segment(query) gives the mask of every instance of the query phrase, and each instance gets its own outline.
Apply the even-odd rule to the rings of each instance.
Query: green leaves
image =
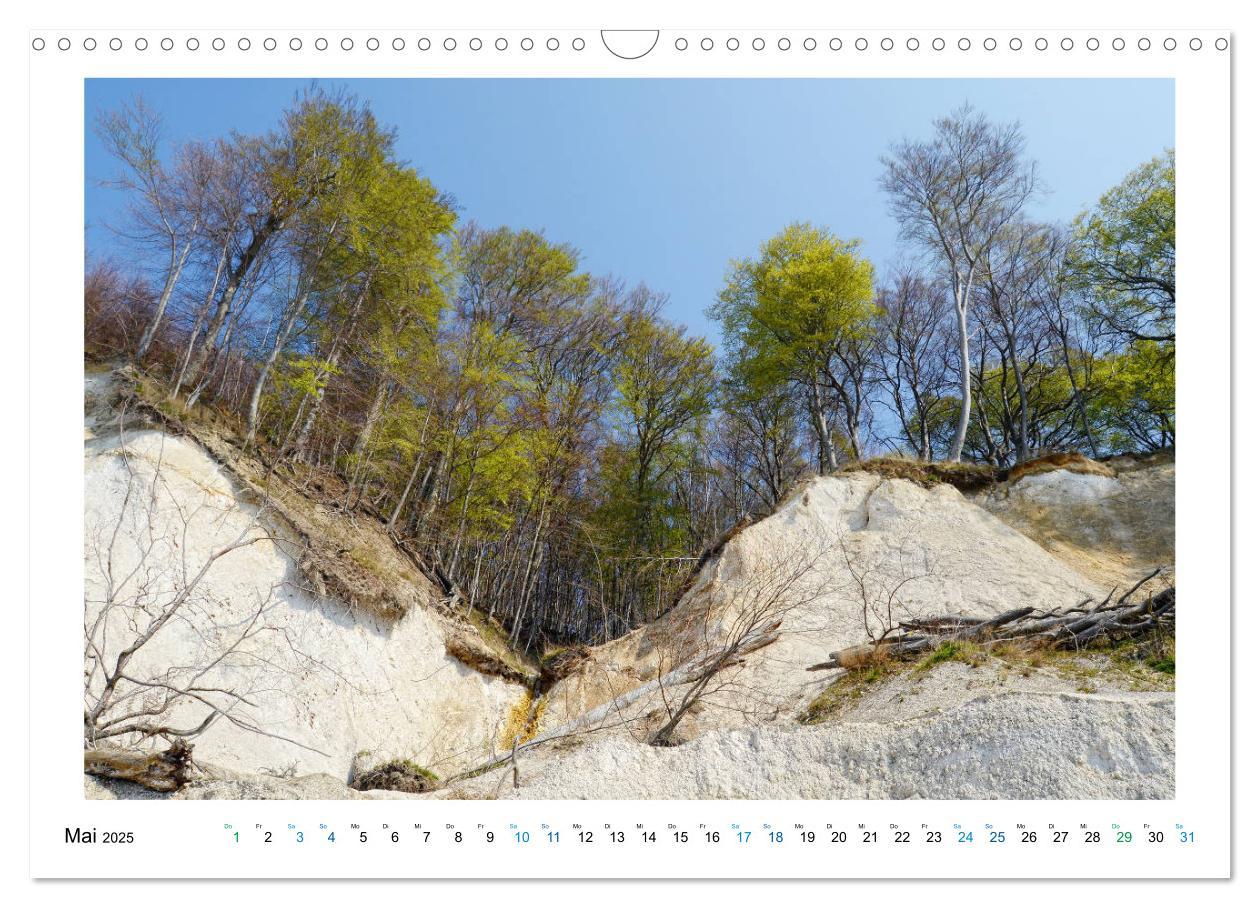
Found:
[[[1106,445],[1113,450],[1152,449],[1172,444],[1175,436],[1175,156],[1170,150],[1130,172],[1120,183],[1102,196],[1096,206],[1075,219],[1069,263],[1071,285],[1083,301],[1086,316],[1098,334],[1112,337],[1121,344],[1119,351],[1103,360],[1095,375],[1098,386],[1093,409]]]
[[[1157,449],[1172,444],[1175,434],[1175,361],[1170,347],[1153,341],[1141,340],[1135,342],[1124,352],[1108,358],[1097,371],[1098,391],[1095,402],[1095,416],[1106,435],[1106,443],[1110,449],[1120,451]]]
[[[712,350],[704,340],[688,337],[681,328],[664,322],[647,312],[635,311],[625,316],[613,361],[615,435],[601,461],[602,513],[605,531],[631,554],[680,554],[686,542],[686,520],[679,520],[671,484],[689,461],[691,446],[709,411],[710,398],[715,382]]]
[[[819,445],[827,453],[833,448],[818,388],[829,377],[847,370],[832,366],[871,338],[880,311],[874,300],[874,267],[860,255],[860,241],[841,239],[827,229],[804,223],[794,223],[764,243],[757,258],[732,262],[725,286],[709,314],[721,322],[733,380],[746,384],[751,394],[762,394],[788,383],[807,390]],[[823,461],[830,461],[835,455],[828,453]]]
[[[1074,224],[1074,238],[1071,264],[1078,289],[1086,296],[1103,329],[1132,341],[1143,340],[1173,343],[1175,335],[1175,154],[1170,150],[1129,173],[1121,183],[1103,195],[1095,207],[1079,216]]]
[[[824,369],[838,343],[870,334],[878,309],[873,302],[874,265],[859,255],[860,241],[842,241],[827,229],[796,222],[763,244],[759,258],[733,262],[717,304],[709,312],[722,322],[728,348],[753,364],[749,375],[757,380],[775,377],[806,378]]]

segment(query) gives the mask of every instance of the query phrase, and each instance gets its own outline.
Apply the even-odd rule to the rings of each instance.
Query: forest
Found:
[[[966,105],[930,123],[905,124],[909,138],[885,150],[880,188],[904,244],[902,262],[881,274],[841,225],[786,223],[750,257],[733,259],[707,311],[722,332],[720,350],[669,319],[669,299],[631,280],[584,271],[580,250],[534,231],[483,225],[460,217],[457,201],[398,156],[395,134],[361,98],[313,86],[299,94],[267,133],[170,144],[159,115],[139,98],[91,124],[118,166],[109,184],[127,198],[125,222],[110,225],[130,251],[125,261],[89,253],[85,269],[84,354],[91,363],[130,364],[187,420],[209,413],[231,425],[241,447],[357,518],[380,521],[399,544],[450,579],[471,604],[503,624],[521,649],[614,638],[662,614],[704,553],[736,524],[772,510],[801,479],[879,457],[984,464],[1001,470],[1050,452],[1078,451],[1094,458],[1174,446],[1175,272],[1174,157],[1171,150],[1142,163],[1070,223],[1041,223],[1030,215],[1045,187],[1018,123],[999,123]]]

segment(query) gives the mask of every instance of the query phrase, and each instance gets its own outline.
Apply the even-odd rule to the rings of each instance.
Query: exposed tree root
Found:
[[[190,780],[193,767],[191,755],[193,746],[182,739],[177,739],[167,750],[155,753],[147,753],[116,748],[95,748],[84,750],[84,772],[96,776],[128,781],[157,792],[173,792],[179,790]]]

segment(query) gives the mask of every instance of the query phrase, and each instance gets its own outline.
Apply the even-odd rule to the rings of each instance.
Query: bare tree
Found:
[[[723,383],[719,414],[713,427],[715,459],[722,467],[719,484],[730,514],[743,515],[755,510],[767,510],[776,506],[792,484],[806,469],[799,441],[801,416],[790,387],[778,385],[765,389],[750,390],[738,381],[728,380]]]
[[[879,347],[877,334],[873,331],[865,331],[840,337],[833,345],[832,353],[822,370],[838,403],[848,441],[848,458],[861,461],[864,455],[863,435],[868,434],[873,418],[870,399],[875,381]]]
[[[96,132],[107,151],[123,165],[124,171],[110,184],[127,193],[130,199],[132,228],[138,232],[132,238],[141,242],[160,245],[164,253],[162,286],[149,320],[132,356],[137,365],[144,359],[160,329],[170,300],[204,223],[213,168],[213,158],[204,146],[192,142],[179,150],[171,167],[164,165],[161,156],[162,119],[140,99],[99,117]]]
[[[184,348],[172,373],[169,397],[174,400],[189,378],[193,358],[201,345],[226,273],[231,264],[240,225],[247,213],[248,198],[244,188],[244,173],[234,160],[229,143],[219,140],[209,152],[212,164],[205,226],[202,232],[202,255],[206,261],[201,264],[201,279],[206,285],[204,296],[197,294],[200,301],[196,308]]]
[[[877,364],[880,380],[887,390],[887,405],[893,412],[906,442],[921,461],[933,460],[932,429],[941,417],[950,380],[947,347],[951,339],[943,323],[948,305],[944,289],[906,267],[895,273],[890,285],[880,291],[881,324],[879,333],[881,348]]]
[[[859,554],[843,543],[837,544],[847,577],[841,584],[842,596],[860,605],[864,632],[871,643],[878,645],[897,627],[899,622],[912,616],[904,595],[907,587],[932,575],[933,567],[919,551],[904,543],[889,551]]]
[[[904,237],[932,250],[948,271],[956,319],[960,362],[958,421],[947,459],[957,461],[961,456],[970,420],[971,390],[969,375],[969,312],[973,288],[984,273],[984,259],[997,237],[1039,187],[1034,165],[1023,160],[1025,142],[1018,123],[997,125],[968,105],[934,122],[935,135],[927,141],[901,141],[883,161],[885,168],[881,183]]]
[[[655,686],[668,720],[647,739],[657,746],[678,744],[678,724],[701,705],[722,705],[747,713],[776,708],[772,696],[742,681],[747,656],[774,643],[785,630],[784,623],[806,609],[829,590],[827,577],[815,568],[830,548],[830,544],[785,544],[769,541],[763,546],[745,548],[739,578],[732,583],[710,583],[698,589],[689,619],[663,650]]]
[[[1061,255],[1062,233],[1049,226],[1015,218],[1001,231],[987,253],[980,295],[979,321],[1001,353],[1003,371],[1011,374],[1015,387],[1017,408],[1010,420],[1014,443],[1014,461],[1019,464],[1032,456],[1031,423],[1034,403],[1031,399],[1030,377],[1043,367],[1041,360],[1050,345],[1043,309],[1035,302],[1055,259]],[[978,381],[982,384],[986,376],[980,374]]]

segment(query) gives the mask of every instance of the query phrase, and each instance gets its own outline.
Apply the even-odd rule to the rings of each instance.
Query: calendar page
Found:
[[[590,11],[564,22],[485,16],[336,27],[258,24],[87,19],[29,28],[30,872],[36,878],[1221,878],[1231,876],[1231,33],[1228,28],[1055,22],[939,26],[940,16],[848,26],[823,9],[776,24],[770,7],[756,25],[674,16],[636,23]]]

